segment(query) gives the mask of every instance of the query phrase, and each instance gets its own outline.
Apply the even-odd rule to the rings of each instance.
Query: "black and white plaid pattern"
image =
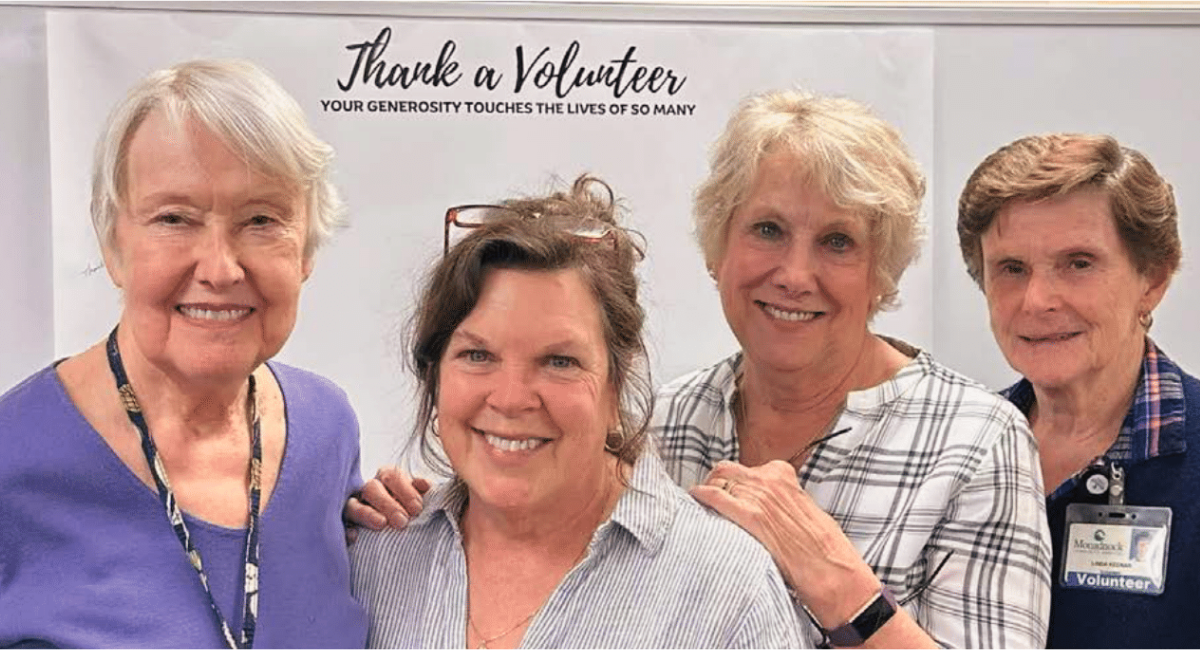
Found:
[[[840,526],[865,559],[901,601],[932,577],[929,587],[904,607],[934,640],[946,647],[1044,647],[1050,606],[1051,551],[1036,442],[1024,417],[1009,402],[919,352],[894,378],[871,389],[852,392],[834,430],[851,429],[818,445],[798,472],[799,483]],[[731,406],[742,361],[741,353],[681,378],[659,389],[651,428],[669,473],[684,488],[699,483],[719,460],[735,460],[740,456]],[[814,644],[821,640],[818,630],[806,624],[807,639]],[[933,577],[934,569],[950,554],[947,564]]]

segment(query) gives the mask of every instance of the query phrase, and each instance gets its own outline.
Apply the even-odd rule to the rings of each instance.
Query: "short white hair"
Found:
[[[197,59],[150,73],[132,88],[110,115],[95,150],[92,178],[91,218],[102,248],[113,245],[115,220],[127,187],[127,160],[129,143],[137,130],[152,111],[162,111],[170,123],[181,127],[188,118],[197,120],[260,172],[297,186],[304,195],[309,219],[304,254],[306,260],[343,225],[343,203],[328,177],[334,150],[313,133],[299,104],[267,73],[249,61]]]
[[[696,234],[709,269],[716,269],[724,256],[731,216],[749,196],[764,156],[776,152],[790,153],[797,168],[816,183],[836,206],[862,216],[870,229],[876,282],[882,293],[872,299],[869,315],[899,306],[898,287],[902,274],[917,258],[924,233],[920,210],[926,187],[924,177],[897,130],[861,103],[847,98],[821,96],[802,90],[780,90],[751,95],[740,103],[711,152],[709,175],[696,191],[694,203]]]

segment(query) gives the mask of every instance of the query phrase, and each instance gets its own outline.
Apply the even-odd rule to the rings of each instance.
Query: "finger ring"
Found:
[[[733,480],[728,480],[723,487],[724,491],[732,495],[733,488],[737,485],[737,481]]]

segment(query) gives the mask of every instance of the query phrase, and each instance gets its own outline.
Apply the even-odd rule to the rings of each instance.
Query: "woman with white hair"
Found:
[[[340,515],[344,498],[359,484],[357,422],[344,393],[324,378],[268,360],[280,350],[293,328],[301,286],[312,270],[313,256],[338,223],[341,204],[326,176],[333,151],[312,133],[297,102],[263,71],[246,62],[196,60],[152,73],[135,86],[112,114],[96,150],[91,214],[109,276],[123,294],[123,311],[107,340],[34,374],[0,398],[0,634],[0,646],[121,647],[361,647],[366,641],[366,614],[351,595],[348,561]]]
[[[841,646],[904,647],[1037,647],[1044,643],[1049,599],[1049,550],[1035,443],[1024,418],[1003,399],[933,360],[926,351],[870,331],[877,311],[896,306],[898,281],[918,252],[924,179],[896,130],[857,102],[796,92],[771,92],[748,98],[739,106],[715,147],[708,176],[696,194],[696,232],[728,322],[742,348],[728,358],[671,382],[658,392],[653,426],[670,473],[697,498],[744,527],[769,549],[814,626],[806,629],[810,641]]]

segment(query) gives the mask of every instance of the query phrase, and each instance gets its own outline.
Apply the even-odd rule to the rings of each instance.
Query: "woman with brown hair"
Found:
[[[772,558],[745,531],[700,507],[670,479],[645,436],[651,397],[642,336],[643,316],[634,268],[642,253],[628,232],[618,226],[611,192],[603,182],[584,176],[568,192],[488,206],[463,206],[447,212],[447,251],[426,282],[412,328],[411,362],[420,386],[420,408],[414,433],[430,465],[444,469],[451,479],[425,495],[423,511],[404,530],[364,531],[351,548],[355,593],[371,613],[371,647],[795,647],[801,643],[798,620]],[[451,247],[451,235],[462,231],[467,235]]]
[[[1048,645],[1052,647],[1196,647],[1200,634],[1190,622],[1200,584],[1194,541],[1200,532],[1200,381],[1177,366],[1149,335],[1155,311],[1180,263],[1182,252],[1173,190],[1144,155],[1106,135],[1050,134],[1020,138],[991,154],[975,169],[960,197],[958,227],[962,253],[969,273],[986,295],[993,333],[1008,362],[1024,378],[1003,392],[1028,417],[1039,446],[1054,553],[1054,580]],[[1146,544],[1151,563],[1129,563],[1131,547]]]

